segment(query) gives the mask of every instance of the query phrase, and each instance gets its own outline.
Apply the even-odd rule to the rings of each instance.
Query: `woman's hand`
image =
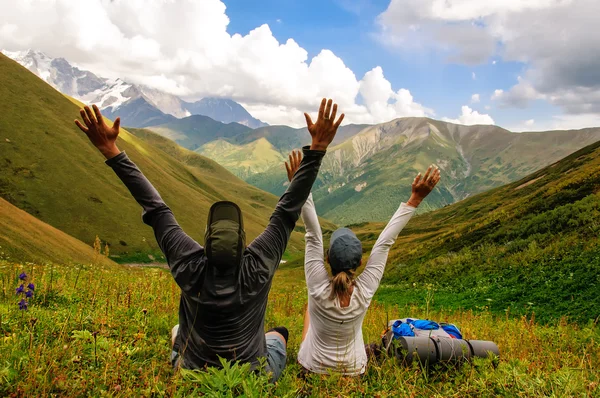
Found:
[[[412,193],[411,197],[407,203],[407,205],[417,208],[422,201],[434,188],[440,179],[440,173],[439,168],[432,165],[427,170],[423,179],[420,172],[416,177],[412,185]]]
[[[302,161],[302,155],[300,151],[292,151],[289,156],[289,165],[287,161],[286,163],[285,161],[286,172],[287,170],[288,180],[291,182]]]
[[[120,122],[120,118],[117,118],[114,122],[112,127],[109,127],[105,122],[100,111],[96,105],[93,105],[93,113],[87,105],[82,109],[80,109],[80,114],[85,124],[85,127],[79,120],[75,120],[75,124],[86,134],[94,146],[108,159],[109,159],[119,154],[120,152],[116,145],[116,141],[119,133]]]

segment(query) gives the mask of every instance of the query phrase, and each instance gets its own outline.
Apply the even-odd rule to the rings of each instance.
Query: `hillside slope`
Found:
[[[594,320],[600,313],[600,172],[600,141],[518,181],[469,198],[458,203],[414,218],[402,233],[391,253],[386,276],[378,296],[400,304],[404,302],[422,302],[426,294],[434,294],[436,304],[450,307],[485,308],[514,313],[534,312],[544,319],[550,319],[565,315],[580,321]],[[353,226],[369,248],[373,244],[384,224],[360,224]]]
[[[92,242],[96,235],[109,242],[112,253],[155,252],[157,248],[151,229],[141,223],[141,209],[120,181],[104,163],[103,158],[72,122],[78,114],[78,106],[12,60],[0,54],[0,173],[0,197],[47,223],[85,242]],[[122,130],[118,143],[156,186],[166,202],[173,210],[183,228],[192,236],[202,243],[208,210],[212,202],[220,200],[235,200],[244,212],[248,238],[252,239],[260,233],[266,225],[277,198],[245,183],[214,162],[206,159],[203,167],[191,168],[163,151]],[[299,234],[291,242],[291,249],[302,249]]]
[[[206,143],[222,138],[229,138],[250,130],[248,127],[238,123],[231,123],[225,124],[217,121],[206,116],[198,115],[194,115],[181,119],[174,120],[169,123],[148,127],[153,131],[170,139],[182,146],[191,150],[195,150]]]
[[[50,262],[63,264],[74,263],[105,265],[113,263],[104,256],[96,254],[93,248],[88,244],[84,243],[49,225],[44,223],[0,198],[0,253],[0,257],[11,261],[34,262],[46,263]]]
[[[241,178],[247,178],[253,174],[265,172],[273,167],[273,165],[277,165],[283,170],[284,161],[288,159],[274,148],[272,144],[265,138],[261,138],[247,144],[241,145],[232,144],[225,140],[221,139],[207,143],[194,151],[211,159],[215,159],[221,165],[236,175]],[[288,181],[284,176],[283,181]]]

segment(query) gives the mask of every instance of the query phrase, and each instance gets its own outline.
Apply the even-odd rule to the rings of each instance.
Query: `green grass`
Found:
[[[365,376],[358,378],[311,376],[306,380],[298,378],[299,367],[296,363],[306,299],[306,290],[301,268],[283,269],[277,273],[270,296],[265,328],[283,324],[291,330],[286,371],[275,386],[268,385],[266,377],[252,374],[242,367],[234,366],[226,371],[187,374],[173,373],[169,364],[170,329],[177,321],[179,291],[168,271],[159,268],[133,269],[122,266],[85,265],[77,266],[18,264],[1,260],[0,273],[3,289],[0,295],[0,395],[13,397],[30,396],[185,396],[203,393],[207,396],[233,396],[233,392],[247,396],[376,396],[383,397],[448,396],[521,397],[554,396],[558,397],[595,396],[599,393],[600,333],[596,325],[577,325],[561,320],[551,325],[541,325],[527,316],[518,317],[495,314],[487,309],[468,311],[445,310],[435,304],[395,305],[374,301],[365,319],[363,330],[366,342],[377,341],[387,319],[404,316],[426,317],[458,324],[467,338],[493,340],[499,345],[502,356],[496,368],[490,360],[482,359],[457,368],[423,371],[417,367],[405,368],[388,359],[378,363],[371,363]],[[19,311],[14,291],[20,271],[27,271],[36,285],[36,292],[28,311]],[[397,302],[403,303],[402,296],[396,296]]]
[[[79,106],[62,95],[33,74],[15,62],[0,54],[0,175],[0,197],[44,222],[90,245],[97,235],[110,245],[112,254],[128,256],[154,254],[157,248],[152,230],[141,222],[141,209],[111,169],[104,164],[104,159],[72,121],[79,116]],[[177,146],[172,141],[159,147],[122,129],[118,143],[120,149],[125,150],[156,187],[186,232],[202,243],[209,206],[217,200],[234,200],[243,209],[248,238],[252,239],[264,229],[278,198],[245,183],[211,160]],[[302,250],[301,235],[293,234],[291,249]]]

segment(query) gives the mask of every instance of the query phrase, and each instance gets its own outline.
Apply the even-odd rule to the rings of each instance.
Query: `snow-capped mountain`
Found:
[[[120,116],[124,126],[139,127],[153,126],[170,122],[176,118],[181,118],[193,115],[204,115],[224,123],[236,122],[254,128],[265,126],[266,124],[253,117],[239,104],[229,99],[213,98],[205,98],[193,103],[184,101],[178,97],[146,86],[130,83],[120,79],[108,79],[100,77],[89,71],[78,69],[63,58],[52,58],[41,52],[32,50],[12,52],[0,51],[27,68],[59,91],[89,104],[97,104],[109,118]]]
[[[80,99],[90,92],[100,90],[106,86],[106,79],[103,79],[90,72],[71,66],[69,62],[62,58],[50,58],[42,52],[31,50],[17,52],[1,51],[5,55],[21,64],[59,91],[73,97]]]

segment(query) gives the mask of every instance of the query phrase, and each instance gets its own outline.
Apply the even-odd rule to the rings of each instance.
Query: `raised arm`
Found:
[[[310,194],[302,209],[301,216],[306,229],[305,240],[305,277],[308,289],[310,294],[316,294],[320,287],[329,282],[329,277],[325,268],[324,259],[323,238],[321,229],[312,196],[312,194]],[[300,152],[294,151],[289,157],[290,162],[285,164],[289,180],[291,181],[300,164],[301,158]]]
[[[154,229],[155,237],[173,272],[181,273],[180,265],[189,257],[203,250],[201,246],[181,230],[172,212],[162,199],[157,191],[128,156],[117,148],[116,141],[119,133],[120,119],[116,119],[112,127],[107,125],[96,105],[93,105],[93,113],[87,106],[80,111],[85,127],[79,120],[75,120],[76,125],[85,133],[93,144],[107,159],[106,163],[113,169],[129,190],[134,198],[143,207],[143,221]]]
[[[408,222],[421,202],[434,188],[440,179],[440,170],[430,165],[424,177],[419,173],[413,182],[412,187],[412,193],[411,197],[407,203],[402,203],[375,243],[365,269],[357,279],[357,284],[361,285],[361,290],[368,299],[372,298],[376,291],[383,276],[390,248],[393,245],[399,234]]]
[[[312,137],[312,143],[310,147],[303,148],[304,157],[288,188],[279,201],[265,231],[251,243],[248,248],[250,252],[259,257],[273,275],[279,264],[287,245],[290,236],[300,215],[302,207],[306,201],[316,178],[325,152],[335,136],[337,130],[343,119],[344,114],[334,123],[337,111],[337,104],[332,105],[332,100],[322,99],[317,122],[313,123],[309,115],[305,114],[308,129]]]

